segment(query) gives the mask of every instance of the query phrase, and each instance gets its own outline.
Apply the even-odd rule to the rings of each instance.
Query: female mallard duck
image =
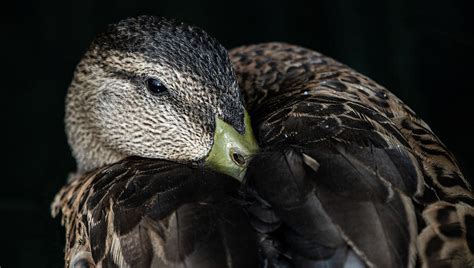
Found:
[[[403,267],[444,265],[462,267],[473,260],[473,197],[470,186],[463,177],[453,157],[424,122],[390,92],[347,67],[316,52],[287,44],[273,43],[236,48],[230,52],[230,60],[224,48],[214,39],[198,28],[157,18],[144,16],[119,22],[96,39],[78,66],[67,97],[66,127],[70,143],[78,165],[78,172],[56,197],[52,214],[61,212],[66,231],[66,266],[74,267]],[[244,95],[262,151],[247,163],[249,158],[256,150],[249,119],[242,103],[240,89]],[[241,179],[248,164],[247,174],[243,185],[227,176]],[[247,200],[242,202],[240,192],[244,192]]]

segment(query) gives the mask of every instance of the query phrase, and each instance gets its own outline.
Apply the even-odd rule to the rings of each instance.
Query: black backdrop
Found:
[[[23,0],[1,8],[1,67],[2,135],[2,151],[3,155],[0,190],[0,267],[62,267],[63,231],[57,220],[50,219],[49,205],[56,191],[64,184],[67,173],[74,169],[74,162],[70,155],[63,129],[63,104],[66,90],[76,64],[92,39],[105,25],[126,17],[142,14],[153,14],[176,18],[200,26],[216,37],[228,48],[243,44],[268,41],[286,41],[318,50],[347,64],[392,90],[430,124],[432,128],[457,156],[466,175],[471,178],[474,174],[471,153],[474,148],[471,90],[474,39],[471,1],[411,1],[407,0],[367,1],[323,0],[307,2],[276,0],[252,1],[156,1],[112,0],[102,1],[90,0],[46,2]]]

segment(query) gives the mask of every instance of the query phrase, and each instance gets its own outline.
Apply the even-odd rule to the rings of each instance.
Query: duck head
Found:
[[[199,165],[203,164],[241,180],[250,155],[256,152],[258,148],[253,135],[248,114],[245,110],[237,81],[225,48],[200,28],[177,22],[150,16],[141,16],[124,20],[109,26],[104,33],[97,37],[78,65],[67,95],[65,120],[68,139],[80,173],[117,161],[128,156],[138,156]]]

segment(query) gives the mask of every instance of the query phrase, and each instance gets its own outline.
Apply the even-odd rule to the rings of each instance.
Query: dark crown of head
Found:
[[[141,16],[133,18],[129,18],[108,26],[105,32],[98,36],[91,46],[96,47],[102,52],[110,50],[131,53],[139,53],[144,56],[147,61],[168,64],[179,70],[189,73],[195,74],[214,84],[219,87],[228,87],[230,83],[234,81],[234,76],[226,49],[214,38],[210,36],[202,29],[176,21],[152,16]]]

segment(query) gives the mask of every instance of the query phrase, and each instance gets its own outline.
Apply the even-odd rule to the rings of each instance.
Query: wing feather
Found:
[[[97,267],[252,267],[257,266],[258,256],[256,235],[246,219],[246,215],[239,202],[238,193],[240,184],[232,178],[200,168],[193,168],[165,161],[139,158],[129,158],[94,171],[72,181],[58,194],[53,206],[54,213],[61,211],[63,223],[70,234],[66,249],[66,264],[80,251],[90,251]]]
[[[256,157],[256,163],[268,165],[265,172],[255,172],[248,180],[262,181],[262,187],[251,186],[255,202],[275,212],[275,217],[282,226],[278,228],[257,228],[271,244],[269,258],[278,264],[281,259],[289,259],[287,251],[296,250],[291,254],[309,256],[295,246],[282,241],[279,233],[285,228],[305,229],[287,219],[288,215],[280,212],[282,204],[272,201],[268,194],[261,196],[266,187],[272,189],[272,182],[282,188],[290,188],[296,173],[288,173],[284,169],[294,170],[296,165],[301,168],[301,161],[278,162],[279,156],[289,150],[296,150],[295,159],[305,155],[315,161],[303,161],[308,167],[317,166],[306,180],[314,183],[314,194],[317,200],[312,207],[303,209],[300,213],[310,215],[328,215],[313,223],[315,229],[332,224],[336,226],[345,243],[334,251],[332,257],[318,264],[328,265],[336,263],[333,258],[343,258],[342,264],[350,254],[357,257],[367,266],[394,267],[413,266],[416,252],[414,236],[418,233],[418,256],[423,266],[428,267],[431,259],[443,259],[454,267],[462,267],[461,262],[446,258],[439,249],[452,248],[451,253],[460,255],[458,259],[468,262],[474,258],[468,231],[457,231],[466,217],[460,216],[452,223],[445,226],[437,218],[428,217],[438,202],[445,202],[450,206],[463,206],[457,211],[473,211],[474,198],[470,184],[463,176],[454,157],[423,120],[393,94],[367,77],[338,62],[315,51],[284,43],[263,43],[232,49],[230,55],[251,116],[258,141],[267,151]],[[442,233],[440,228],[453,232],[460,235],[447,239]],[[307,237],[300,236],[302,243],[307,239],[314,242],[314,234],[306,233]],[[274,162],[263,160],[269,151]],[[300,193],[293,193],[307,201],[307,196]],[[277,184],[278,177],[288,184]],[[270,166],[278,171],[269,172]],[[340,237],[334,236],[335,241],[340,241]],[[278,174],[286,174],[282,179]]]

